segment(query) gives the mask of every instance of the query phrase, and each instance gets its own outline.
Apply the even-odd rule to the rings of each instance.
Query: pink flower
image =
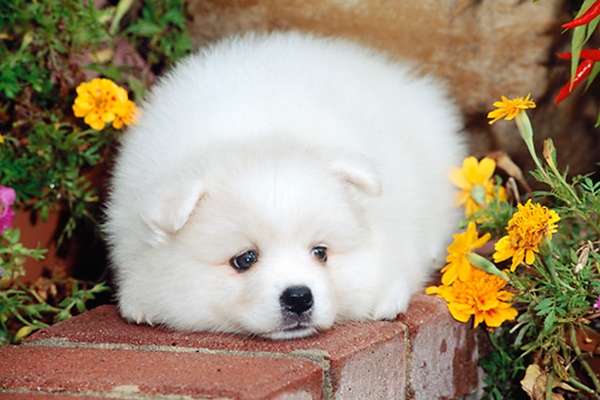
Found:
[[[12,227],[12,221],[15,214],[11,207],[12,204],[15,200],[16,195],[14,189],[8,187],[0,186],[0,234],[3,233],[6,228]]]
[[[597,301],[594,305],[595,308],[599,308],[600,310],[600,295]]]

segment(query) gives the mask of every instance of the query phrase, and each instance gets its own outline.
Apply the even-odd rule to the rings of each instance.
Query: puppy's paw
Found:
[[[388,292],[376,306],[373,313],[373,319],[378,320],[392,320],[396,318],[399,313],[404,313],[407,309],[411,293],[402,285],[402,287],[397,286]]]
[[[138,324],[143,324],[154,325],[152,321],[148,318],[147,314],[144,310],[144,306],[131,300],[126,300],[120,299],[118,307],[121,315],[126,321]]]

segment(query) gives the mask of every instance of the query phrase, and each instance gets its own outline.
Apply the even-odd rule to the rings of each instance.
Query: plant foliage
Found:
[[[129,87],[135,99],[141,100],[154,77],[191,50],[191,40],[185,29],[186,15],[183,0],[144,1],[134,6],[131,0],[121,0],[113,5],[97,8],[91,0],[0,0],[0,186],[14,189],[17,197],[16,208],[33,213],[44,222],[52,211],[60,211],[66,218],[59,235],[59,244],[66,245],[81,222],[96,226],[102,195],[101,183],[96,177],[108,168],[120,134],[110,127],[100,130],[90,129],[73,115],[72,104],[77,94],[74,89],[81,83],[97,76],[108,78],[125,87]],[[105,283],[89,284],[67,277],[46,279],[43,288],[22,284],[25,259],[43,259],[44,248],[26,249],[21,245],[19,228],[0,231],[0,343],[16,342],[34,330],[64,319],[84,310],[86,301],[106,289]],[[124,49],[133,60],[122,55]]]

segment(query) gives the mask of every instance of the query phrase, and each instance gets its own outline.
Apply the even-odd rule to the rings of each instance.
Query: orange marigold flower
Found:
[[[487,243],[491,235],[488,233],[479,238],[475,222],[470,222],[465,232],[453,235],[455,241],[447,248],[448,254],[446,261],[449,263],[441,270],[442,274],[442,284],[446,285],[450,285],[457,279],[465,281],[470,278],[472,267],[468,259],[468,255]]]
[[[492,177],[496,167],[496,162],[489,158],[483,158],[479,163],[475,157],[469,157],[464,160],[461,168],[455,166],[450,172],[450,181],[462,191],[456,194],[455,204],[465,206],[465,217],[470,217],[473,213],[482,209],[496,197],[502,201],[506,201],[507,198],[505,189],[500,186],[496,186]]]
[[[110,80],[102,78],[96,78],[89,82],[85,82],[79,85],[76,89],[78,95],[72,107],[75,117],[84,118],[84,122],[94,129],[99,130],[103,129],[107,123],[112,123],[115,128],[119,129],[125,124],[129,125],[134,122],[135,117],[137,110],[134,104],[128,98],[127,91]]]
[[[539,245],[545,237],[552,238],[552,234],[556,232],[557,228],[556,224],[560,219],[559,215],[555,212],[537,203],[533,204],[529,199],[525,205],[518,205],[518,210],[509,221],[507,229],[508,234],[500,239],[495,246],[496,251],[493,256],[495,262],[500,262],[508,259],[512,257],[511,271],[514,271],[519,264],[524,261],[530,266],[535,260],[535,253],[539,252]]]
[[[434,294],[447,301],[449,311],[455,319],[461,322],[467,322],[471,316],[474,316],[474,328],[483,322],[489,327],[497,327],[507,320],[514,320],[518,313],[512,306],[510,301],[514,295],[502,289],[506,286],[506,281],[499,277],[474,268],[471,273],[469,280],[465,281],[456,280],[451,286],[444,285],[437,287],[430,287],[426,289],[427,294]]]
[[[130,125],[135,124],[139,113],[139,111],[132,100],[128,100],[122,104],[120,109],[117,111],[115,120],[113,122],[113,127],[116,129],[121,129],[125,125]]]
[[[489,124],[492,124],[500,119],[511,120],[513,119],[523,111],[530,108],[535,108],[536,104],[530,99],[530,93],[524,98],[520,97],[510,100],[504,96],[501,96],[501,101],[497,101],[492,104],[498,108],[488,113],[487,117],[490,118]]]

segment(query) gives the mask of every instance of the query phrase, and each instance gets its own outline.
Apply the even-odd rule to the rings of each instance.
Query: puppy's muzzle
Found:
[[[300,316],[310,310],[314,304],[313,296],[311,290],[306,286],[294,286],[286,289],[280,297],[280,301],[282,308],[286,311]]]

